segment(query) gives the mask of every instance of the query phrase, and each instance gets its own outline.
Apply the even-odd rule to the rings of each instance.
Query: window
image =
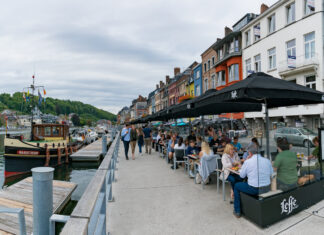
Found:
[[[211,78],[212,80],[212,87],[213,89],[216,88],[216,76],[214,73]]]
[[[250,37],[250,31],[249,29],[246,33],[245,31],[245,45],[248,46],[251,44]]]
[[[216,65],[215,64],[215,57],[212,57],[212,66]]]
[[[286,7],[287,19],[287,24],[291,23],[295,21],[295,2],[292,3]]]
[[[218,51],[218,58],[221,59],[223,58],[223,51],[224,50],[220,49]]]
[[[200,70],[197,70],[196,73],[196,77],[197,79],[200,78]]]
[[[208,70],[210,70],[210,60],[208,60]]]
[[[196,96],[200,96],[200,85],[197,85],[196,88]]]
[[[254,68],[255,66],[254,71],[257,72],[261,72],[261,55],[259,54],[260,55],[256,55],[254,58]]]
[[[229,82],[235,81],[239,80],[239,66],[238,64],[234,64],[230,66],[229,66],[228,70],[229,68],[228,74],[229,72]]]
[[[221,86],[226,85],[225,71],[219,71],[221,72],[217,72],[217,86]]]
[[[287,47],[287,57],[288,67],[293,68],[297,67],[296,66],[296,40],[294,39],[292,40],[291,40],[286,43]]]
[[[313,75],[305,77],[305,86],[309,88],[316,89],[316,79],[315,75]]]
[[[271,33],[275,31],[275,14],[274,14],[268,18],[268,25],[269,29],[268,32]]]
[[[256,25],[255,25],[253,29],[254,31],[254,41],[258,41],[259,40],[261,36],[260,31],[260,23]]]
[[[204,72],[208,71],[207,70],[207,65],[208,64],[204,63]]]
[[[51,127],[45,127],[45,136],[51,136]]]
[[[251,59],[246,59],[248,60],[245,60],[246,76],[247,76],[251,73],[252,73],[251,63]]]
[[[304,14],[307,15],[313,13],[315,10],[315,0],[304,0]]]
[[[208,80],[209,79],[205,78],[204,83],[205,91],[209,90],[208,89]]]
[[[234,51],[234,41],[232,41],[229,45],[229,53],[233,53]]]
[[[315,57],[315,32],[314,32],[304,35],[305,47],[305,59],[309,59]]]
[[[235,52],[239,52],[240,48],[239,47],[239,41],[240,40],[236,39],[235,38],[234,45],[235,49],[234,47]]]
[[[291,79],[293,80],[287,80],[292,83],[297,84],[297,83],[296,79]]]
[[[273,49],[269,49],[268,52],[268,62],[269,70],[277,68],[276,67],[276,48],[271,48]]]

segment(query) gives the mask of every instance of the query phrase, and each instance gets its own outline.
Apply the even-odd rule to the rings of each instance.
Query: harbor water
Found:
[[[68,164],[63,164],[55,168],[54,175],[54,180],[61,180],[76,183],[77,187],[73,193],[71,199],[72,205],[77,203],[76,202],[80,199],[88,184],[91,180],[100,164],[100,162],[92,163],[87,163],[89,162],[84,163],[80,162],[80,163],[71,162]],[[1,188],[10,185],[19,181],[32,175],[25,175],[12,182],[5,182],[4,177],[4,160],[3,156],[4,150],[4,141],[5,133],[0,133],[0,184]],[[30,132],[25,131],[27,132],[21,133],[27,138]],[[65,213],[69,213],[67,210]],[[15,133],[10,133],[13,134]]]

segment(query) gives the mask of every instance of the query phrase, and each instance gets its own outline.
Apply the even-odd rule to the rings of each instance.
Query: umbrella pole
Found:
[[[187,135],[190,135],[192,130],[192,127],[191,118],[189,118],[189,134]]]
[[[269,115],[268,108],[266,100],[265,101],[265,107],[266,123],[266,152],[267,156],[270,160],[270,161],[272,160],[270,154],[270,145],[269,130]]]
[[[201,125],[202,127],[201,132],[201,136],[203,140],[204,138],[204,117],[202,114],[201,119]]]

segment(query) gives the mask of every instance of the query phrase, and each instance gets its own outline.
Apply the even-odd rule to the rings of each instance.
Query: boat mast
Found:
[[[36,88],[43,88],[44,90],[44,86],[35,86],[35,75],[32,76],[33,81],[30,87],[27,87],[27,89],[31,89],[32,93],[30,99],[31,97],[31,140],[35,139],[34,138],[33,133],[33,126],[34,116],[33,111],[35,107],[35,103],[34,99],[35,91]]]

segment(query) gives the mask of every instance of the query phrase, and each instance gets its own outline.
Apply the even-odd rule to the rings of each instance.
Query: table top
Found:
[[[240,168],[238,171],[234,170],[231,168],[225,168],[232,173],[239,175],[240,175]]]
[[[198,159],[198,155],[187,155],[187,157],[189,157],[191,159],[197,160]]]

